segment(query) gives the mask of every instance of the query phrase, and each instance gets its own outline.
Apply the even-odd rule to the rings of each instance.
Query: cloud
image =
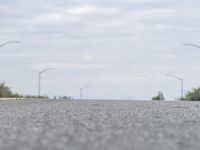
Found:
[[[40,69],[47,68],[51,67],[59,69],[86,69],[84,70],[89,69],[96,69],[94,70],[101,69],[105,69],[105,68],[110,66],[107,64],[91,64],[75,63],[68,63],[60,62],[56,62],[54,63],[50,62],[48,63],[44,63],[36,65],[35,68]]]
[[[117,98],[124,97],[124,94],[132,94],[132,89],[136,89],[141,88],[136,92],[142,91],[136,99],[146,99],[150,97],[150,91],[161,89],[167,92],[170,99],[177,93],[166,89],[171,89],[170,84],[161,77],[156,78],[157,87],[153,86],[155,80],[148,79],[150,75],[152,77],[170,72],[179,74],[184,77],[188,77],[193,78],[188,89],[197,84],[198,78],[190,72],[198,74],[199,58],[199,51],[189,47],[184,47],[181,43],[190,42],[199,43],[199,10],[198,6],[200,2],[196,0],[192,1],[170,0],[104,0],[100,1],[94,0],[76,0],[72,1],[66,0],[61,1],[45,0],[38,1],[28,0],[9,1],[1,1],[0,10],[0,24],[1,28],[0,33],[0,41],[20,40],[22,42],[18,45],[11,45],[1,48],[0,63],[0,68],[4,70],[1,74],[2,80],[8,81],[9,86],[13,87],[14,90],[23,93],[34,93],[37,82],[37,72],[42,69],[49,67],[54,67],[58,68],[55,72],[63,72],[54,76],[50,76],[48,82],[54,82],[60,85],[55,92],[65,94],[67,88],[62,81],[67,80],[68,84],[74,86],[69,91],[72,96],[77,97],[76,89],[80,86],[84,84],[97,82],[103,86],[108,87],[113,90],[101,94],[101,98],[114,97],[117,90]],[[46,93],[52,95],[50,88],[46,87]],[[10,72],[5,70],[12,70],[15,74],[13,77]],[[23,83],[15,80],[17,79],[24,79]],[[94,91],[93,97],[100,94]],[[124,89],[124,93],[117,89]],[[32,81],[29,86],[27,81]]]
[[[174,54],[167,54],[163,55],[163,58],[167,60],[169,60],[177,58],[178,57]]]
[[[96,10],[96,8],[94,6],[90,5],[84,5],[76,7],[75,7],[68,10],[68,13],[72,15],[80,15],[91,14],[95,12]]]

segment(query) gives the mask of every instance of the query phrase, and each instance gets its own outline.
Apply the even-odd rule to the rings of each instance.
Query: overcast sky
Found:
[[[200,0],[93,0],[61,0],[57,1],[53,0],[0,0],[0,44],[7,41],[18,40],[22,42],[19,44],[11,44],[0,48],[1,53],[0,58],[0,81],[5,81],[8,86],[13,90],[21,94],[37,94],[38,78],[38,72],[49,67],[54,67],[57,69],[42,74],[41,89],[41,95],[45,94],[50,96],[59,95],[65,95],[79,98],[79,89],[87,84],[93,86],[83,91],[84,98],[109,99],[143,99],[147,100],[156,95],[158,91],[162,91],[165,97],[172,100],[180,97],[180,81],[174,78],[165,76],[167,73],[178,75],[184,79],[184,91],[186,92],[192,88],[200,86],[200,49],[193,47],[183,46],[184,42],[200,44]]]

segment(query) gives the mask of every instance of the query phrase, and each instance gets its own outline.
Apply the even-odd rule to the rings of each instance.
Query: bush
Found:
[[[200,88],[196,88],[192,89],[192,91],[190,91],[186,94],[184,99],[182,100],[193,101],[200,101]]]
[[[13,94],[9,87],[4,84],[6,83],[0,83],[0,97],[12,97],[13,95]]]
[[[19,93],[13,93],[8,86],[5,85],[5,83],[0,83],[0,98],[20,98],[24,96],[17,94]]]
[[[159,92],[157,96],[153,97],[152,96],[152,100],[165,100],[164,96],[162,92]]]

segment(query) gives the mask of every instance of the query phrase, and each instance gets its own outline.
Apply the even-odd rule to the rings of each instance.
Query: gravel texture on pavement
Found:
[[[84,100],[65,101],[59,100],[20,100],[16,101],[0,101],[0,150],[200,150],[200,102],[168,102],[146,101],[108,101],[104,100],[100,101]]]

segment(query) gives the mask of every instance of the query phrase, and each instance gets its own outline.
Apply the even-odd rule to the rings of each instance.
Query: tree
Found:
[[[45,95],[46,96],[40,96],[40,97],[33,95],[27,95],[23,96],[24,98],[33,99],[39,99],[37,98],[44,99],[49,99],[49,97]]]
[[[13,93],[9,87],[4,84],[6,83],[0,83],[0,97],[3,98],[1,97],[6,98],[19,98],[24,96],[17,94],[19,93]]]
[[[186,94],[184,99],[182,100],[191,101],[200,101],[200,88],[195,88],[193,89]]]
[[[4,84],[6,83],[0,83],[0,97],[12,97],[13,94],[9,87]]]
[[[58,99],[61,100],[72,100],[74,98],[67,96],[59,96]]]
[[[41,96],[39,97],[35,95],[21,95],[15,92],[12,92],[10,88],[9,87],[4,84],[6,83],[0,83],[0,98],[14,98],[18,99],[16,98],[32,99],[39,99],[37,98],[42,99],[48,99],[50,98],[46,95]],[[58,98],[64,100],[70,100],[74,98],[67,96],[66,96],[59,96]],[[54,97],[55,98],[56,100],[56,97]]]
[[[152,100],[165,100],[163,93],[159,91],[158,95],[154,97],[152,97]]]

